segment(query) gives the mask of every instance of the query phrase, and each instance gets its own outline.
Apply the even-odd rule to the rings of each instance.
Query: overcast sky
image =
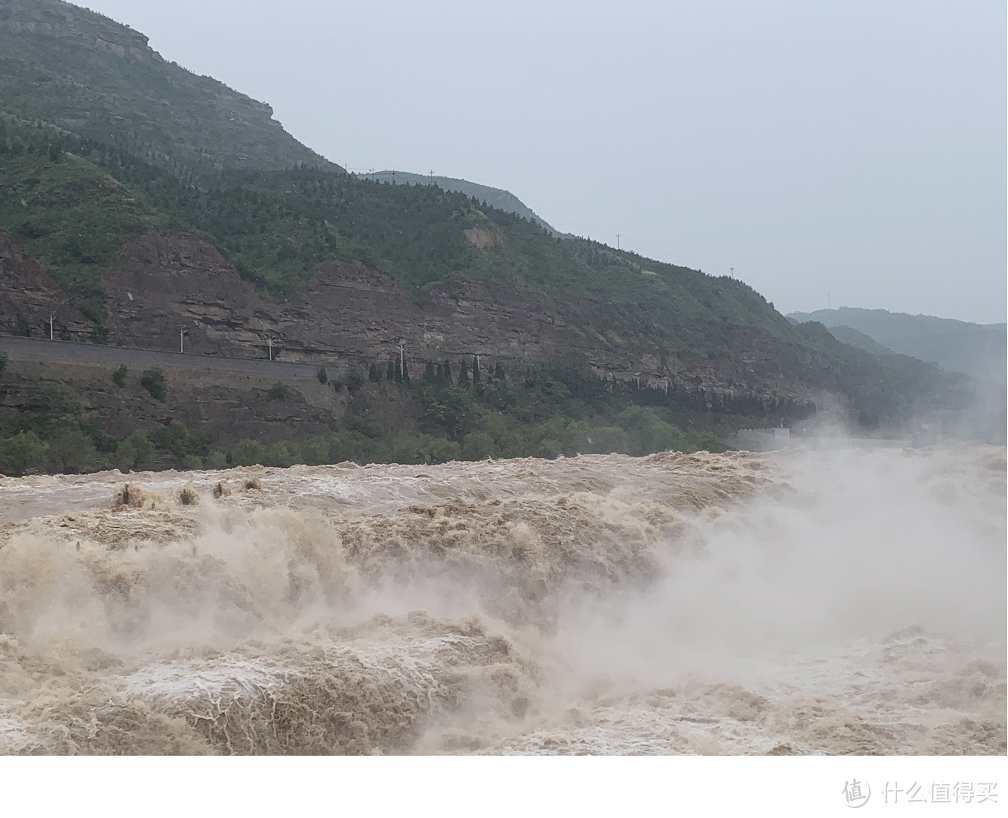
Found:
[[[164,57],[269,103],[289,133],[332,160],[355,169],[391,168],[459,177],[508,189],[558,229],[622,246],[661,260],[725,274],[730,266],[784,312],[847,305],[991,322],[1006,319],[1006,7],[1004,1],[811,2],[473,3],[186,0],[86,0],[85,5],[142,31]]]

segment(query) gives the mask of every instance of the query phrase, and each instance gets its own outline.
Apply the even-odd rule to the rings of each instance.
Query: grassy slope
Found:
[[[0,0],[0,101],[5,112],[29,121],[40,120],[53,123],[96,140],[107,142],[187,179],[210,178],[229,168],[280,169],[301,163],[332,168],[336,167],[295,140],[271,119],[271,109],[208,77],[200,77],[164,59],[148,47],[146,37],[103,16],[56,0]]]

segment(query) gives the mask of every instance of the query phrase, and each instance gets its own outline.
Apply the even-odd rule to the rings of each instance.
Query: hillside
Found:
[[[827,327],[831,334],[841,342],[876,355],[892,354],[893,350],[879,343],[864,333],[845,325]]]
[[[517,292],[558,314],[582,342],[624,355],[632,350],[713,356],[727,327],[756,332],[780,342],[803,344],[803,337],[753,289],[738,281],[654,261],[587,240],[554,238],[537,224],[433,186],[390,185],[314,169],[232,174],[226,187],[199,188],[183,185],[172,175],[101,144],[10,121],[0,123],[4,178],[13,195],[0,206],[0,228],[9,231],[98,325],[108,297],[101,280],[119,249],[154,226],[197,234],[210,243],[268,300],[284,301],[306,286],[326,262],[361,262],[423,300],[436,288],[463,279]]]
[[[1004,382],[1006,375],[1006,348],[1008,344],[1008,326],[1004,324],[982,325],[938,317],[845,307],[831,310],[821,310],[811,313],[792,313],[788,317],[801,322],[812,320],[818,321],[831,328],[844,326],[852,328],[892,351],[937,364],[948,371],[964,373],[979,378]],[[841,334],[841,340],[848,340]]]
[[[208,77],[196,75],[152,51],[144,35],[99,14],[56,0],[0,0],[0,103],[2,112],[30,122],[43,121],[110,145],[168,170],[185,181],[207,180],[234,169],[283,169],[302,164],[331,169],[338,168],[291,137],[272,117],[272,109]]]
[[[31,336],[58,339],[177,352],[183,328],[187,353],[307,362],[342,375],[333,385],[322,371],[314,397],[291,383],[209,383],[190,372],[169,373],[167,399],[148,394],[138,376],[157,387],[155,374],[54,365],[51,376],[28,360],[13,360],[5,376],[0,365],[0,452],[16,471],[68,468],[73,451],[91,452],[74,469],[118,462],[138,464],[155,448],[163,466],[205,462],[330,462],[327,458],[421,463],[451,458],[617,451],[638,454],[669,447],[716,447],[737,428],[806,422],[817,413],[885,435],[922,416],[957,410],[968,400],[958,379],[904,355],[873,355],[840,342],[819,323],[792,324],[757,292],[740,281],[646,258],[585,239],[557,235],[535,217],[478,185],[463,192],[428,183],[397,184],[350,175],[314,156],[275,124],[255,125],[248,112],[257,104],[207,78],[194,78],[155,54],[109,47],[146,39],[106,19],[53,1],[34,6],[7,2],[0,17],[15,65],[2,79],[13,92],[0,100],[0,272],[0,333]],[[153,105],[157,76],[178,95],[178,106]],[[223,115],[214,101],[239,99],[242,116]],[[115,104],[111,129],[92,128]],[[207,126],[188,131],[185,118],[206,116]],[[72,96],[79,115],[65,116]]]
[[[401,171],[384,170],[366,174],[362,174],[362,178],[393,184],[435,185],[448,192],[458,192],[501,211],[515,214],[523,218],[537,223],[554,236],[559,235],[557,231],[534,212],[516,196],[508,191],[464,180],[449,177],[418,174]]]

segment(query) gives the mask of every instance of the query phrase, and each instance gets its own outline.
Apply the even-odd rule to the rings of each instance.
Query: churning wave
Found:
[[[414,466],[256,468],[209,472],[10,478],[0,479],[0,753],[271,754],[295,753],[746,754],[858,753],[1003,754],[1006,750],[1006,462],[1003,448],[841,449],[764,454],[607,456]]]

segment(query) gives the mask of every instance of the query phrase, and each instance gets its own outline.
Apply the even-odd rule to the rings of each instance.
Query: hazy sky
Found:
[[[289,133],[332,160],[356,169],[391,168],[461,177],[510,190],[557,228],[622,246],[659,259],[722,274],[730,267],[784,311],[848,305],[990,322],[1006,319],[1006,93],[1006,9],[1004,1],[821,2],[476,3],[183,0],[86,0],[85,5],[141,30],[164,57],[270,103]]]

